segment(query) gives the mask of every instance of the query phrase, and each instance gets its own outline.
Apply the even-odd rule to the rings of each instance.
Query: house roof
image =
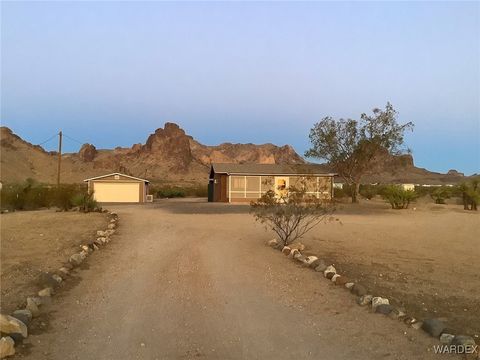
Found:
[[[139,178],[116,172],[117,173],[112,173],[95,177],[89,178],[82,181],[86,182],[88,181],[100,179],[112,176],[117,175],[128,178],[149,183],[149,181],[144,179]]]
[[[292,164],[288,165],[284,164],[243,164],[221,163],[216,163],[212,164],[213,172],[222,174],[254,175],[313,175],[334,176],[335,174],[327,172],[325,165],[319,164]]]

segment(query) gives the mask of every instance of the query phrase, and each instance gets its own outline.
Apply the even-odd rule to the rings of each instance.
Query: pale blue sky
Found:
[[[389,100],[400,113],[399,121],[416,123],[415,131],[407,136],[417,166],[444,172],[452,168],[469,173],[480,172],[480,11],[478,2],[264,2],[260,3],[112,2],[1,2],[1,49],[1,122],[32,143],[39,143],[60,129],[79,140],[91,142],[99,148],[126,146],[145,141],[148,135],[167,121],[176,122],[199,141],[211,145],[223,142],[241,142],[291,144],[301,155],[308,147],[308,132],[313,123],[325,116],[356,117],[374,107],[383,107]],[[66,138],[66,151],[76,151],[80,145]],[[51,150],[56,146],[53,140],[45,146]]]

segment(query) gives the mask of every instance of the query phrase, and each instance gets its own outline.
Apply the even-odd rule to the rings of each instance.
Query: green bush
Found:
[[[362,196],[369,200],[371,200],[376,194],[377,196],[377,189],[376,185],[360,185],[360,189],[359,191]]]
[[[430,194],[431,198],[435,201],[436,204],[445,204],[445,200],[450,198],[452,195],[452,189],[451,189],[447,187],[443,186],[441,187],[436,187]]]
[[[98,205],[97,201],[93,199],[93,193],[90,194],[87,192],[81,194],[77,194],[72,198],[72,202],[75,206],[79,207],[79,210],[85,212],[89,212],[96,211],[101,209]]]
[[[5,184],[0,192],[1,196],[1,208],[11,210],[33,210],[43,208],[49,208],[55,206],[63,210],[69,210],[73,205],[72,199],[75,195],[83,192],[85,187],[77,185],[62,185],[58,187],[51,185],[46,185],[40,184],[28,178],[24,183],[18,184]]]
[[[172,198],[185,197],[185,192],[183,189],[179,188],[164,188],[157,191],[157,197],[160,198]]]
[[[416,199],[417,195],[414,190],[404,190],[401,186],[397,185],[389,185],[384,187],[381,194],[383,199],[390,203],[392,209],[406,209],[412,201]]]

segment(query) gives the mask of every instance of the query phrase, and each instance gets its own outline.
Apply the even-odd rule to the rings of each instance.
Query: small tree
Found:
[[[387,103],[385,110],[375,108],[372,115],[362,114],[359,121],[351,119],[342,119],[336,120],[331,117],[326,117],[314,125],[309,134],[310,141],[312,146],[305,154],[306,157],[316,158],[326,160],[335,172],[341,176],[347,184],[352,185],[352,202],[357,202],[357,196],[362,179],[373,167],[374,157],[386,152],[392,155],[397,155],[403,153],[404,135],[405,131],[413,128],[413,123],[397,124],[397,113],[391,104]]]
[[[472,210],[477,211],[477,207],[480,202],[480,178],[475,178],[469,182],[461,183],[463,184],[458,185],[457,189],[461,194],[464,210]]]
[[[274,231],[279,237],[281,246],[287,246],[303,236],[315,226],[321,222],[331,219],[330,215],[333,211],[333,207],[325,201],[306,194],[306,187],[302,186],[296,187],[291,185],[286,192],[276,195],[273,190],[266,192],[261,198],[254,202],[251,202],[251,212],[254,216],[256,221],[258,221]]]
[[[384,188],[382,192],[382,196],[385,200],[389,202],[393,210],[394,209],[406,209],[412,201],[416,199],[417,196],[414,190],[404,190],[401,186],[397,185],[389,185]]]

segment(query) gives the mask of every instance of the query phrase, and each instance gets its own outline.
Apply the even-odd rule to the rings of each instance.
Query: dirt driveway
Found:
[[[289,261],[279,252],[262,245],[269,237],[246,213],[246,206],[223,206],[184,200],[176,202],[166,201],[148,206],[121,206],[114,208],[121,218],[118,233],[108,247],[91,255],[88,261],[89,269],[79,271],[76,276],[83,279],[54,298],[45,332],[29,336],[21,357],[36,359],[307,359],[438,359],[430,347],[438,342],[418,331],[357,306],[346,290],[334,286],[314,272]]]

